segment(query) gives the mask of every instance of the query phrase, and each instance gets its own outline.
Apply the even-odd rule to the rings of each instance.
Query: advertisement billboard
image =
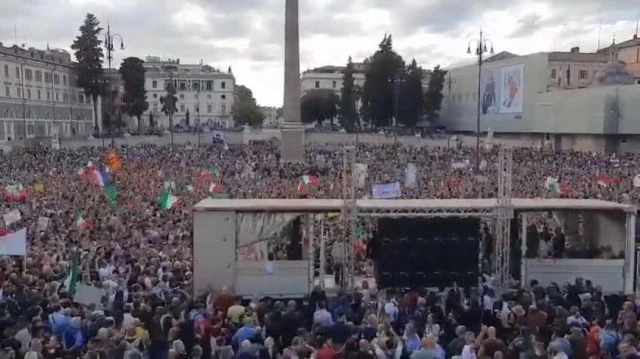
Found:
[[[524,65],[520,64],[506,67],[490,69],[483,71],[482,77],[481,96],[481,110],[483,115],[500,114],[519,113],[523,113],[523,89]]]

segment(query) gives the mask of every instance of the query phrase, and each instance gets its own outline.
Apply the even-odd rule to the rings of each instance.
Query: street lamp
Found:
[[[476,135],[476,154],[474,170],[477,175],[479,173],[480,151],[480,122],[482,101],[481,88],[481,82],[483,59],[483,54],[487,52],[494,54],[493,42],[484,36],[483,32],[481,29],[478,39],[471,39],[468,44],[467,53],[470,54],[472,50],[471,46],[475,44],[475,55],[478,56],[478,76],[477,99]],[[488,51],[488,44],[490,49]]]
[[[105,41],[104,39],[105,46],[107,53],[108,68],[111,69],[111,65],[113,57],[112,54],[115,50],[114,45],[114,39],[117,38],[120,40],[120,50],[124,50],[124,44],[122,36],[118,34],[111,34],[109,24],[107,24],[107,31],[105,35]]]
[[[397,145],[397,127],[399,111],[399,102],[400,88],[399,86],[403,81],[400,74],[396,74],[391,80],[393,84],[393,101],[394,117],[393,117],[394,145]]]

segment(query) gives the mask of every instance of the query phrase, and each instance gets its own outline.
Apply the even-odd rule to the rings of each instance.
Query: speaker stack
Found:
[[[442,287],[450,286],[455,282],[460,286],[473,286],[477,284],[479,272],[478,265],[479,244],[480,240],[479,227],[479,219],[467,218],[407,218],[395,219],[388,218],[379,220],[378,231],[380,246],[378,257],[374,259],[377,263],[376,282],[379,288],[409,288]]]

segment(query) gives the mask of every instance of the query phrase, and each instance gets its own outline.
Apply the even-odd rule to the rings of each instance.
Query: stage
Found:
[[[194,206],[194,237],[193,250],[195,295],[205,291],[218,290],[224,287],[233,288],[238,295],[267,295],[277,297],[301,296],[307,294],[318,281],[313,274],[313,261],[310,251],[306,259],[293,261],[274,261],[266,260],[249,262],[237,259],[237,248],[255,241],[265,240],[296,218],[303,217],[306,233],[315,233],[314,227],[330,214],[342,216],[346,201],[338,199],[205,199]],[[512,198],[509,205],[517,215],[522,227],[517,229],[519,246],[523,259],[527,248],[525,231],[528,221],[527,214],[533,212],[550,212],[557,213],[567,231],[576,226],[578,216],[584,217],[584,241],[594,244],[609,246],[613,250],[622,252],[623,258],[590,260],[561,258],[554,261],[552,265],[534,260],[522,260],[520,280],[526,283],[533,278],[544,283],[552,278],[556,281],[571,281],[579,275],[585,279],[593,278],[594,284],[604,281],[610,291],[634,292],[636,287],[635,219],[636,206],[598,200],[560,199],[530,199]],[[474,217],[490,221],[495,219],[501,207],[496,199],[450,199],[368,200],[362,199],[355,202],[358,217],[391,218],[419,218]],[[319,246],[324,238],[311,238],[311,242]],[[331,287],[332,278],[324,283],[326,288]],[[548,275],[550,266],[553,270],[553,276]],[[355,278],[356,284],[360,284],[362,279]]]

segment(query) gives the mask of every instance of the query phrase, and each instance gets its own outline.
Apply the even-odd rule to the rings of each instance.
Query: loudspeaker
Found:
[[[461,286],[472,286],[476,284],[479,273],[478,267],[480,235],[479,231],[480,225],[479,219],[467,218],[406,218],[398,219],[386,218],[379,221],[378,226],[378,238],[380,245],[380,253],[377,259],[377,267],[376,280],[379,288],[402,287],[433,287],[450,286],[455,282]]]

